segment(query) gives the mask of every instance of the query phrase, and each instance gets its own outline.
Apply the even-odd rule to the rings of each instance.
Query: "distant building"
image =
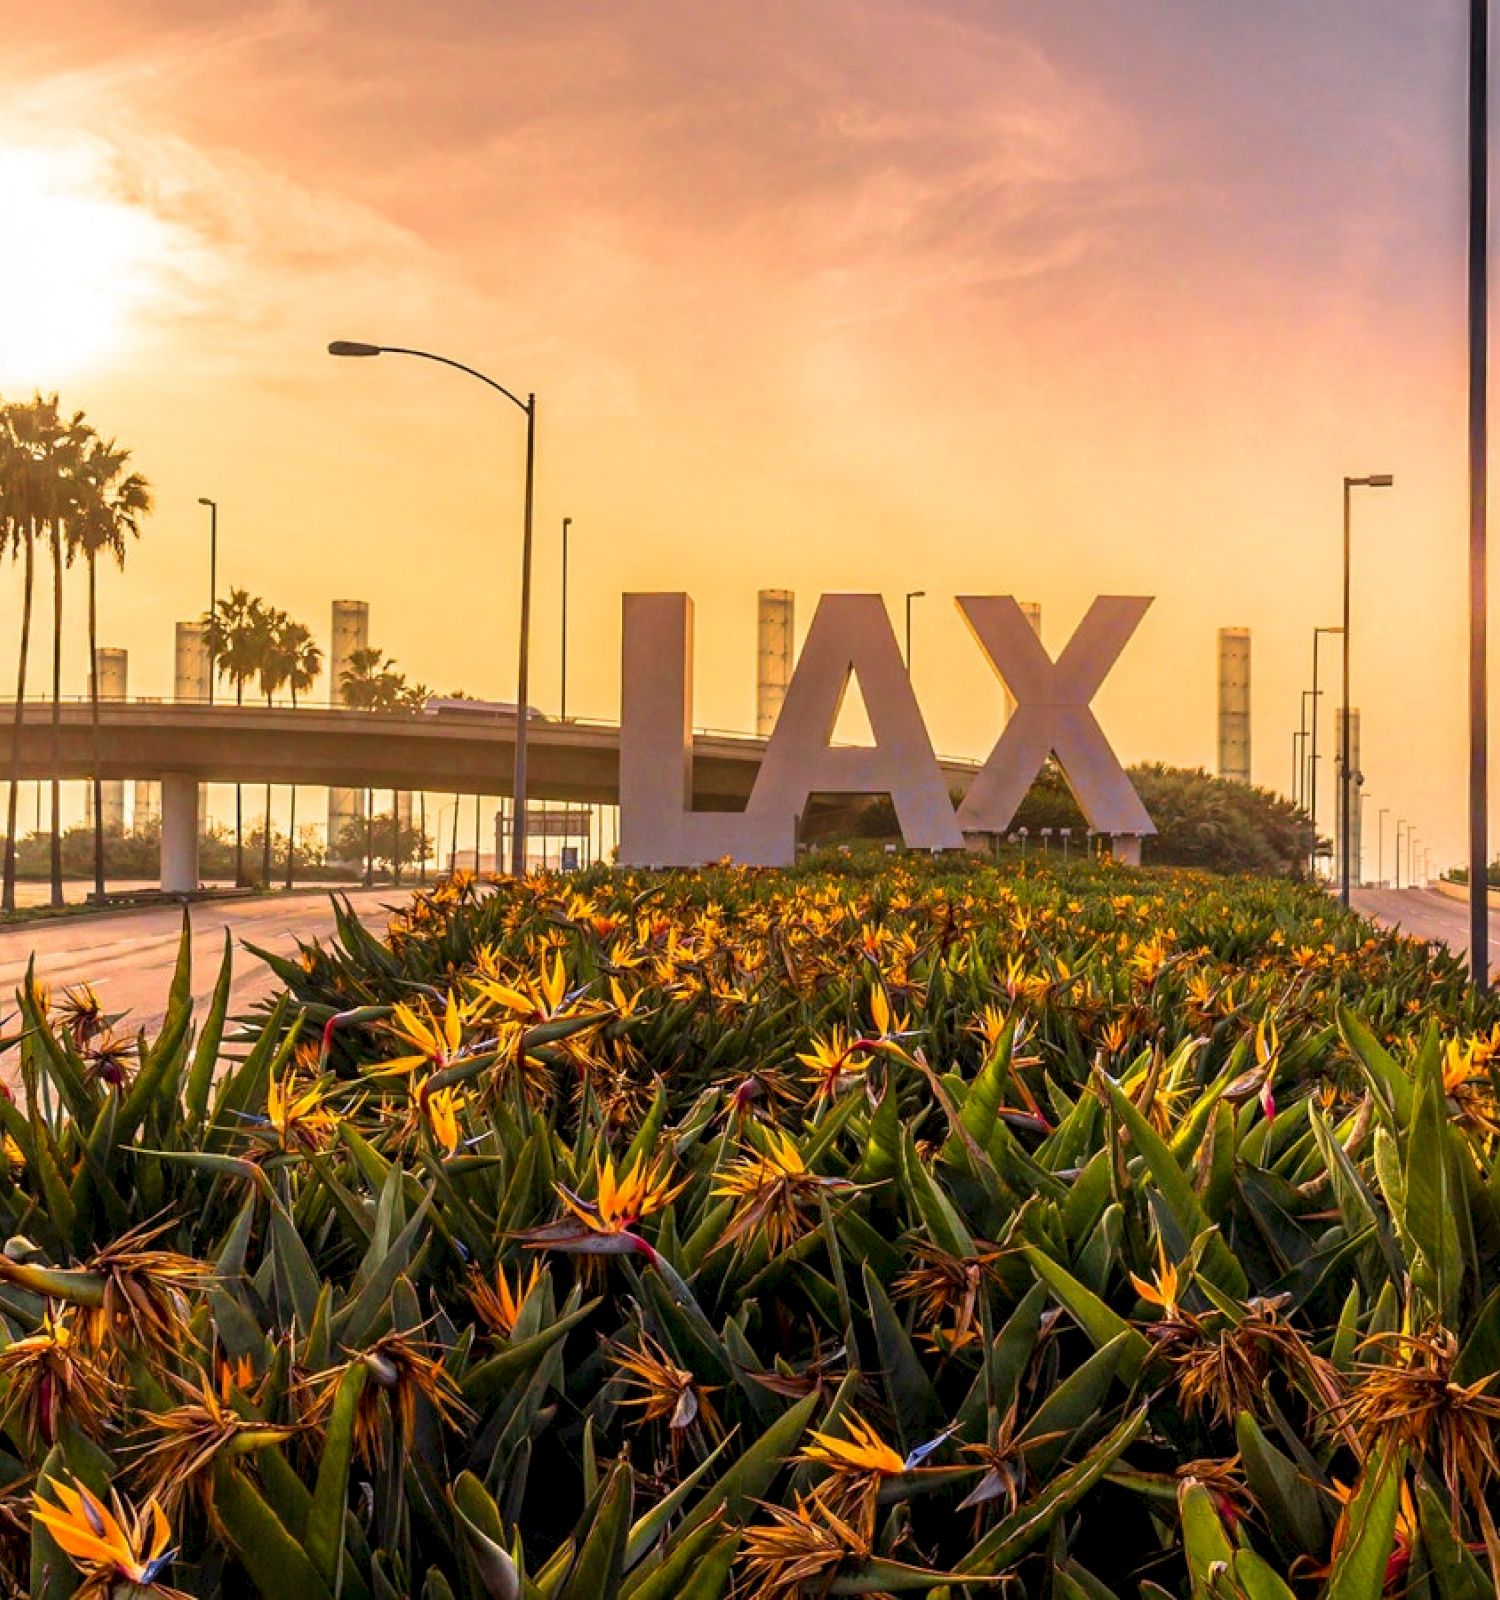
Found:
[[[1246,784],[1251,782],[1251,631],[1244,627],[1225,627],[1218,632],[1218,772],[1221,777]]]
[[[792,676],[794,657],[794,594],[787,590],[760,590],[758,596],[756,730],[758,736],[766,738],[773,732]]]
[[[331,634],[328,664],[330,689],[329,700],[336,704],[342,704],[342,677],[355,653],[369,647],[369,608],[367,602],[355,600],[335,600],[332,604]],[[339,844],[349,827],[362,820],[364,813],[364,793],[361,789],[337,787],[328,789],[327,844],[330,859],[338,859]]]
[[[95,650],[95,674],[99,701],[124,700],[127,695],[128,654],[125,649],[100,646]],[[103,832],[117,834],[123,832],[125,817],[125,786],[123,780],[103,780],[99,786]],[[85,783],[85,820],[91,827],[93,822],[94,784]]]

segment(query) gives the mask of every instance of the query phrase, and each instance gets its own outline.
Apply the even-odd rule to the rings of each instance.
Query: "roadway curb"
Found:
[[[1469,888],[1467,884],[1456,883],[1442,878],[1432,885],[1438,893],[1449,899],[1466,904],[1469,902]],[[1487,892],[1489,905],[1492,910],[1500,909],[1500,890],[1489,888]]]

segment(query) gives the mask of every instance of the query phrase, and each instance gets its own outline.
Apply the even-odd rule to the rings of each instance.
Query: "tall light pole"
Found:
[[[445,356],[406,347],[393,347],[339,339],[328,344],[329,355],[347,357],[372,357],[384,354],[401,354],[429,360],[459,370],[497,391],[525,414],[527,421],[524,496],[519,655],[514,741],[512,854],[511,875],[525,875],[525,820],[527,813],[527,755],[533,499],[535,451],[536,395],[529,392],[524,401],[502,384],[471,367]]]
[[[1351,508],[1352,490],[1357,487],[1392,488],[1395,480],[1391,474],[1374,474],[1359,478],[1345,477],[1343,481],[1343,573],[1342,724],[1340,732],[1340,766],[1337,816],[1340,830],[1340,902],[1347,907],[1350,902],[1352,789],[1353,777],[1350,764],[1351,612]]]
[[[1469,660],[1469,835],[1470,975],[1475,988],[1484,993],[1489,983],[1489,941],[1487,808],[1488,802],[1487,673],[1488,243],[1489,0],[1470,0],[1469,83],[1469,245],[1468,258],[1469,390],[1469,569],[1470,613]]]
[[[914,599],[925,598],[925,591],[912,591],[905,594],[905,662],[909,678],[911,673],[912,659],[912,606]]]
[[[1395,832],[1394,851],[1394,888],[1399,891],[1401,887],[1401,873],[1402,859],[1401,848],[1402,830],[1406,825],[1405,819],[1398,818]]]
[[[217,501],[207,497],[199,497],[198,503],[208,508],[210,513],[210,606],[207,614],[211,625],[216,612],[217,594]],[[212,706],[214,699],[215,660],[209,640],[205,640],[209,663],[208,702]]]
[[[1312,828],[1312,848],[1311,871],[1316,878],[1318,851],[1317,825],[1318,769],[1318,732],[1321,690],[1319,686],[1319,649],[1321,636],[1325,634],[1333,635],[1341,633],[1342,629],[1336,626],[1314,627],[1313,660],[1313,673],[1310,751],[1309,763],[1310,767],[1309,787]]]
[[[560,673],[560,715],[562,720],[567,720],[568,610],[568,566],[569,534],[572,518],[565,515],[561,525],[561,650]]]
[[[1383,868],[1383,833],[1384,819],[1389,813],[1390,808],[1380,808],[1378,815],[1378,832],[1377,887],[1384,887]]]

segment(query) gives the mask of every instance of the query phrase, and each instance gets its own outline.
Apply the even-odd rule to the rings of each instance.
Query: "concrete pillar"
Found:
[[[205,625],[197,621],[180,621],[176,624],[174,674],[174,699],[205,704],[210,698],[210,664]]]
[[[794,593],[787,590],[761,590],[758,596],[756,734],[767,739],[774,729],[792,676],[794,660]]]
[[[1228,627],[1219,629],[1218,734],[1218,773],[1220,777],[1246,784],[1250,783],[1251,753],[1250,713],[1251,709],[1251,636],[1248,627]]]
[[[1111,837],[1111,855],[1118,864],[1139,867],[1142,861],[1142,843],[1140,835],[1116,835]]]
[[[355,652],[369,647],[369,610],[367,602],[354,600],[335,600],[332,605],[329,669],[330,697],[335,703],[342,703],[342,676]],[[329,859],[339,859],[339,842],[349,827],[364,816],[364,793],[359,788],[330,788],[328,792],[327,843]]]
[[[1039,602],[1018,602],[1019,608],[1031,627],[1034,634],[1040,639],[1041,635],[1041,607]],[[1017,703],[1008,686],[1003,686],[1004,723],[1008,724],[1015,712]]]
[[[165,774],[161,781],[162,815],[160,867],[160,885],[163,890],[173,893],[193,893],[199,888],[198,784],[193,778],[180,774]]]

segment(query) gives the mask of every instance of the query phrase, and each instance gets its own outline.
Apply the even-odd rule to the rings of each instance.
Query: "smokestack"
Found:
[[[771,736],[781,710],[793,670],[794,630],[794,593],[788,590],[761,590],[758,595],[756,734],[763,738]]]
[[[123,648],[97,647],[95,654],[95,674],[99,701],[123,701],[127,693],[128,653]],[[100,786],[100,805],[103,830],[107,833],[118,834],[124,831],[124,780],[103,780]],[[85,784],[85,815],[90,826],[93,820],[93,784]]]
[[[210,683],[210,664],[204,623],[194,621],[181,621],[176,624],[174,674],[174,696],[175,700],[208,703]]]
[[[1251,658],[1251,631],[1244,627],[1227,627],[1219,629],[1218,748],[1218,772],[1221,777],[1246,784],[1251,781],[1250,684]]]
[[[369,608],[367,602],[355,600],[335,600],[332,605],[329,669],[330,699],[336,704],[342,704],[342,675],[356,652],[369,647]],[[328,792],[327,845],[330,859],[338,859],[339,843],[348,828],[363,818],[363,793],[358,788],[330,788]]]

